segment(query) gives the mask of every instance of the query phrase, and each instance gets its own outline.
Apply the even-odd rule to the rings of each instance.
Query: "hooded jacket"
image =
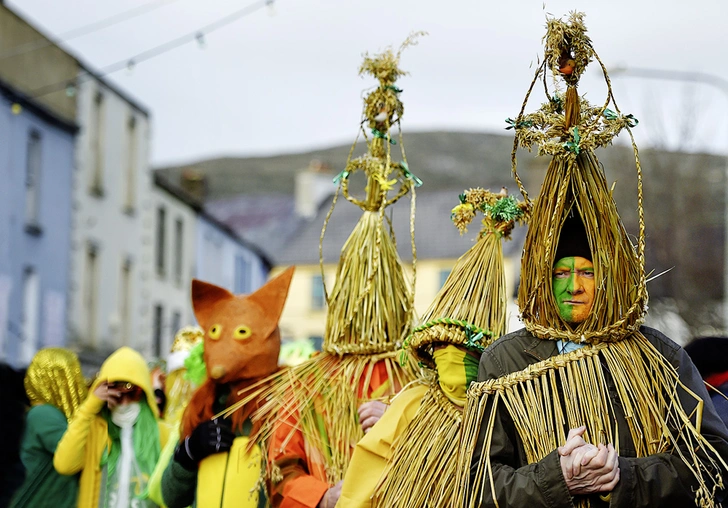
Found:
[[[122,347],[108,357],[102,366],[98,377],[89,391],[89,395],[78,411],[58,444],[54,458],[54,467],[60,474],[71,475],[81,472],[79,487],[78,504],[79,508],[91,508],[97,506],[100,494],[103,471],[101,462],[104,451],[110,447],[111,443],[109,436],[107,423],[100,413],[106,403],[93,393],[101,382],[129,382],[143,389],[148,404],[157,419],[158,411],[151,383],[151,377],[145,361],[139,353],[128,347]],[[160,421],[159,426],[160,447],[164,447],[170,434],[166,424]]]
[[[638,458],[611,376],[608,382],[611,399],[614,403],[619,431],[619,457],[620,479],[607,502],[596,495],[590,496],[591,506],[630,507],[669,506],[695,506],[695,488],[693,475],[675,450]],[[539,462],[528,464],[522,443],[507,411],[502,410],[497,413],[491,440],[490,459],[493,468],[494,488],[500,506],[574,506],[580,498],[571,496],[562,474],[558,454],[556,449]],[[728,456],[728,430],[718,416],[697,370],[684,350],[657,330],[641,326],[640,331],[678,372],[681,383],[704,400],[700,432],[722,457]],[[555,341],[537,339],[524,328],[499,339],[484,352],[480,362],[479,381],[499,378],[524,369],[530,365],[558,354]],[[494,506],[490,485],[484,481],[480,507]],[[483,449],[485,428],[481,427],[472,464],[477,462]],[[683,403],[689,415],[695,408],[695,402],[686,396]],[[714,496],[717,503],[724,499],[725,491],[717,487]]]

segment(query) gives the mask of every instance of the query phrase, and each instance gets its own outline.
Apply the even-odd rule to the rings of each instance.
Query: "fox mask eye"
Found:
[[[251,329],[248,326],[242,325],[236,328],[233,334],[233,338],[237,340],[244,340],[250,337],[252,333]]]
[[[213,324],[210,328],[208,332],[208,336],[213,340],[217,340],[220,338],[222,330],[222,326],[218,324]]]

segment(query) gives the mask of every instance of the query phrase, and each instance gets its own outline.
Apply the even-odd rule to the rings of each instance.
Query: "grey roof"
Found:
[[[463,191],[440,191],[418,192],[416,198],[415,227],[415,244],[418,259],[447,259],[458,258],[472,246],[480,229],[480,220],[476,217],[465,235],[461,235],[450,219],[451,209],[459,203],[458,194]],[[272,255],[278,265],[300,264],[317,264],[319,260],[319,240],[325,218],[330,208],[331,200],[327,200],[320,208],[315,218],[302,225],[295,236],[279,251]],[[323,245],[324,259],[326,263],[337,263],[341,249],[363,214],[362,210],[341,197],[337,203],[328,225]],[[410,228],[410,199],[405,197],[387,209],[387,213],[393,224],[399,255],[405,261],[411,261],[412,255]],[[525,235],[525,227],[517,227],[514,231],[514,240],[504,243],[504,252],[505,256],[519,255]]]

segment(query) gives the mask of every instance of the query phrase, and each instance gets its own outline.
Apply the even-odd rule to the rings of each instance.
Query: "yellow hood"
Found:
[[[146,362],[142,356],[136,351],[128,347],[121,347],[109,356],[102,365],[98,376],[91,389],[92,392],[102,381],[113,382],[123,381],[131,383],[142,388],[146,395],[148,404],[157,418],[159,417],[158,410],[151,382],[151,375]]]

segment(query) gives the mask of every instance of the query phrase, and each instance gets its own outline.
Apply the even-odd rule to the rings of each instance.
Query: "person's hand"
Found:
[[[187,470],[194,471],[198,465],[200,461],[212,454],[229,451],[235,438],[235,436],[231,429],[230,420],[217,418],[215,419],[206,421],[198,425],[190,435],[180,442],[175,452],[174,459]]]
[[[358,409],[359,421],[364,433],[366,433],[377,423],[384,413],[388,406],[382,402],[378,401],[371,401],[361,404]]]
[[[110,388],[108,382],[104,381],[99,384],[95,389],[93,393],[97,397],[106,403],[109,409],[112,410],[119,404],[122,395],[122,391],[114,388]]]
[[[619,483],[620,473],[618,465],[618,456],[612,444],[595,446],[587,443],[583,440],[584,426],[570,430],[565,444],[558,448],[562,473],[569,491],[573,495],[609,492]]]
[[[318,508],[334,508],[336,505],[341,495],[343,481],[340,481],[332,487],[328,489],[321,500],[318,504]]]

